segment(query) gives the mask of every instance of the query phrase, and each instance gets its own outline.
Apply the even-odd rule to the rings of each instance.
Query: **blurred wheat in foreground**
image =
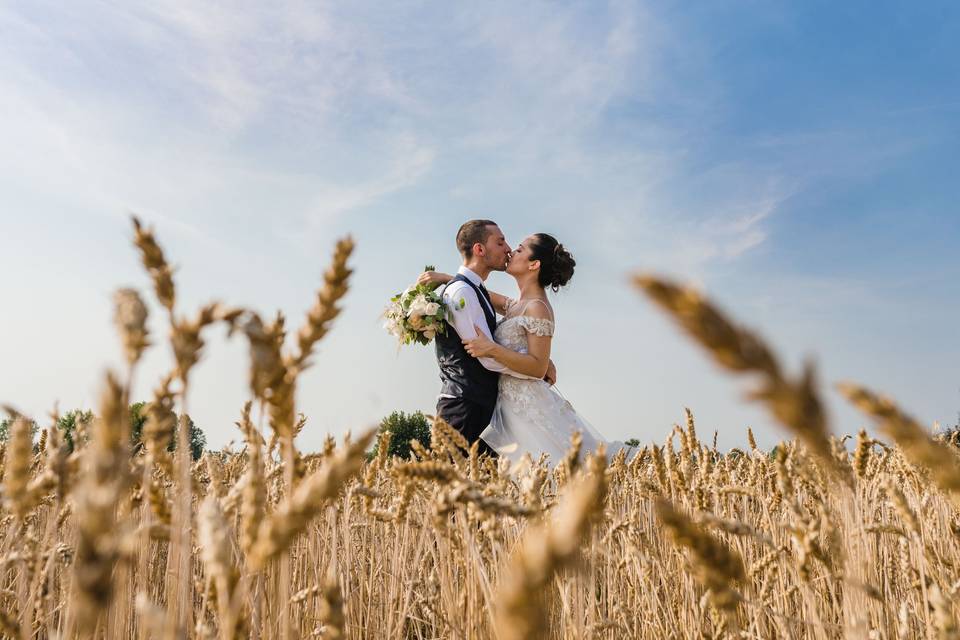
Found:
[[[429,450],[415,442],[410,460],[389,457],[389,433],[380,433],[375,456],[366,459],[375,434],[357,433],[314,453],[300,453],[294,440],[307,421],[296,413],[297,382],[318,341],[328,332],[349,286],[351,240],[340,241],[315,302],[289,350],[284,319],[210,303],[191,316],[178,310],[173,271],[150,230],[135,221],[135,243],[168,319],[175,369],[156,386],[140,446],[130,447],[129,388],[140,356],[158,338],[148,335],[146,307],[133,289],[117,292],[115,320],[129,369],[106,375],[96,419],[79,426],[72,452],[53,426],[34,438],[28,419],[7,408],[14,420],[2,451],[3,503],[0,560],[0,636],[16,638],[769,638],[960,638],[955,602],[960,591],[960,462],[954,442],[933,436],[889,400],[849,383],[839,389],[876,422],[887,443],[860,432],[851,451],[830,433],[811,366],[797,376],[783,370],[771,349],[693,291],[653,277],[639,276],[635,282],[723,367],[756,379],[752,397],[796,437],[767,452],[756,449],[722,451],[699,440],[692,412],[659,443],[617,454],[609,463],[603,451],[579,455],[579,441],[561,461],[530,460],[518,473],[475,452],[454,429],[436,420]],[[187,403],[191,368],[202,355],[204,330],[221,323],[250,343],[250,402],[238,412],[242,451],[209,452],[196,463],[187,455]]]

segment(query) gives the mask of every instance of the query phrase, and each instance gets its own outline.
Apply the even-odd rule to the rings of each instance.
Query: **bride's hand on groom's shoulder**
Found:
[[[435,284],[433,285],[446,284],[454,277],[445,273],[434,271],[424,271],[419,276],[417,280],[417,285],[426,285]]]
[[[465,348],[469,355],[478,358],[491,356],[497,347],[497,343],[487,338],[480,328],[474,326],[477,334],[475,338],[462,340]]]

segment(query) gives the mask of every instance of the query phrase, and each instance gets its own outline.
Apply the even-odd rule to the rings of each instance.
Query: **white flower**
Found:
[[[385,321],[383,325],[384,329],[386,329],[388,333],[398,338],[402,337],[403,331],[402,327],[396,318],[392,316],[388,316]]]
[[[419,295],[411,301],[407,311],[407,317],[427,315],[426,310],[428,303],[424,296]]]
[[[431,302],[426,305],[425,310],[426,315],[433,316],[437,314],[440,308],[439,304],[435,302]]]

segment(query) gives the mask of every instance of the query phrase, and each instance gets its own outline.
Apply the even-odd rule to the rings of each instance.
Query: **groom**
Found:
[[[436,413],[461,433],[472,444],[490,423],[497,402],[499,374],[509,370],[492,358],[474,358],[466,352],[462,340],[476,337],[478,328],[492,341],[496,326],[496,309],[483,283],[492,271],[504,271],[511,252],[503,234],[495,222],[488,220],[470,220],[461,226],[456,237],[456,245],[464,261],[457,274],[443,289],[443,299],[450,313],[450,324],[454,330],[435,336],[436,353],[442,385]],[[492,449],[480,439],[479,452],[497,456]],[[556,372],[551,361],[546,378],[552,385]]]

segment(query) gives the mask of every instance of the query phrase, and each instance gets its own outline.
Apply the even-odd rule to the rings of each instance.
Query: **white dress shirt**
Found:
[[[475,326],[479,328],[488,339],[495,340],[491,333],[482,307],[487,307],[496,318],[496,310],[489,306],[486,299],[480,299],[472,287],[461,281],[453,281],[445,286],[442,294],[449,313],[448,319],[461,339],[471,339],[477,336]],[[530,376],[515,372],[491,357],[479,357],[478,361],[487,370],[526,379],[535,379]],[[457,273],[462,275],[477,287],[483,286],[483,280],[469,268],[461,266]]]

